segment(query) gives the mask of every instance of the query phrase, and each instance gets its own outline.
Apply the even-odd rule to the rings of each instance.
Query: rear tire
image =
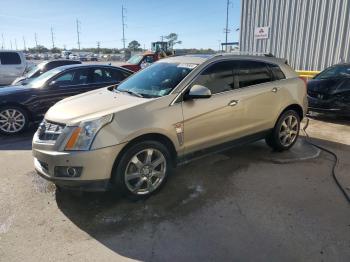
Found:
[[[300,118],[297,112],[293,110],[289,110],[280,115],[274,128],[270,134],[265,138],[266,143],[272,148],[277,151],[282,151],[290,149],[294,145],[297,140],[299,135],[300,125]]]
[[[114,169],[112,176],[112,181],[118,191],[132,200],[136,200],[145,198],[159,191],[166,181],[168,177],[173,171],[173,165],[170,152],[166,146],[159,142],[149,140],[151,141],[143,141],[130,146],[123,154]]]
[[[27,129],[29,124],[29,120],[28,115],[26,111],[19,107],[13,106],[8,106],[4,107],[0,107],[0,134],[9,135],[15,135],[21,133]]]

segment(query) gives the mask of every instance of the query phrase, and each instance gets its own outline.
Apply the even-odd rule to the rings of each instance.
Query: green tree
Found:
[[[130,42],[128,46],[128,49],[135,51],[140,50],[140,46],[141,46],[139,42],[135,40],[134,40]]]
[[[54,53],[60,53],[61,51],[62,50],[56,47],[55,47],[51,49],[51,52]]]
[[[170,33],[169,35],[165,37],[168,41],[169,42],[169,46],[170,46],[172,50],[174,46],[174,45],[178,44],[182,44],[182,41],[178,40],[178,34],[174,33]]]

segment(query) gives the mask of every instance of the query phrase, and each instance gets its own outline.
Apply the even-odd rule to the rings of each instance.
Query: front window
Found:
[[[42,71],[44,67],[47,63],[48,62],[43,62],[35,66],[26,74],[26,78],[30,78],[39,76],[41,71]]]
[[[157,63],[147,68],[132,76],[127,80],[117,87],[117,90],[123,92],[128,92],[129,91],[140,95],[144,97],[159,97],[164,96],[170,93],[197,65],[195,64],[166,63],[165,63]]]
[[[335,78],[350,77],[350,66],[347,66],[344,65],[340,66],[336,66],[326,69],[319,74],[313,79],[324,79]]]
[[[135,55],[131,57],[127,62],[131,64],[134,64],[135,65],[140,63],[143,57],[142,55]]]
[[[60,72],[61,72],[61,70],[57,68],[55,69],[53,69],[45,73],[44,73],[30,82],[28,86],[34,88],[39,88],[43,87],[43,86],[46,82],[48,80]]]

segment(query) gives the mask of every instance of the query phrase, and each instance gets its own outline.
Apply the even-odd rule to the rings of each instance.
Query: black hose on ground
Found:
[[[307,139],[306,140],[307,143],[333,156],[335,160],[333,164],[332,171],[332,176],[336,184],[350,205],[350,195],[347,194],[346,190],[341,184],[338,179],[336,175],[336,169],[338,165],[339,161],[338,156],[332,151],[316,144],[310,141],[310,137],[311,138],[306,131],[307,128],[309,124],[309,118],[306,118],[306,124],[302,129]]]

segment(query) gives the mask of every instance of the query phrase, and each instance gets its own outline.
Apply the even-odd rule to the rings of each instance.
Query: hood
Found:
[[[72,97],[62,100],[49,109],[45,116],[45,119],[55,122],[62,123],[69,125],[73,125],[83,121],[100,117],[123,110],[144,103],[151,100],[130,95],[126,93],[116,93],[105,88],[103,88]]]
[[[308,91],[310,91],[325,94],[330,94],[334,92],[341,81],[343,79],[312,79],[307,82]]]
[[[31,90],[31,88],[27,86],[20,85],[16,85],[14,86],[10,86],[0,87],[0,96],[7,95],[16,94],[26,92],[30,90]]]

